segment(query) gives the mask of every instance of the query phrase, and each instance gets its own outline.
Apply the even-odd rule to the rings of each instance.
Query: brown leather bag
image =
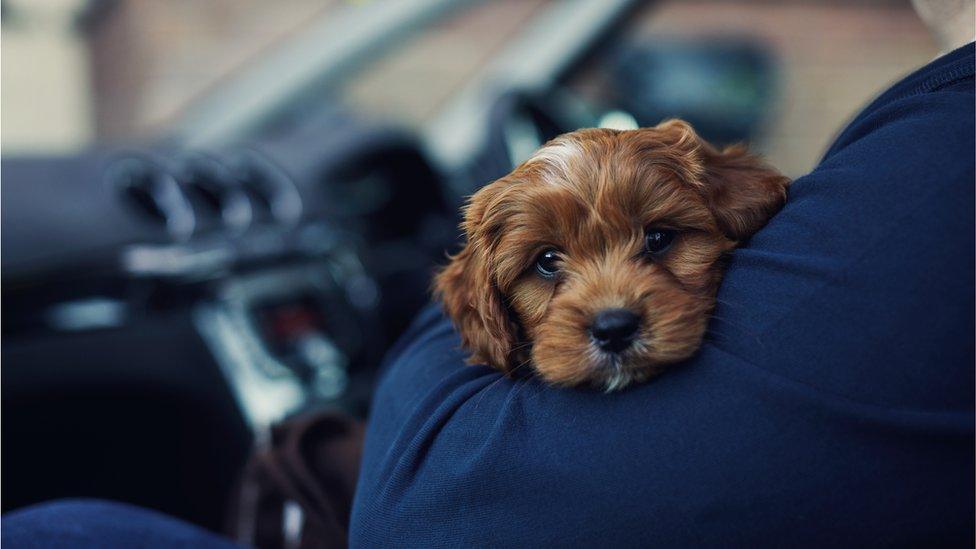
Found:
[[[245,468],[230,511],[227,531],[230,536],[240,542],[263,548],[337,548],[347,546],[347,536],[351,507],[360,461],[365,430],[363,422],[334,412],[317,411],[300,414],[273,426],[264,441],[259,441]]]

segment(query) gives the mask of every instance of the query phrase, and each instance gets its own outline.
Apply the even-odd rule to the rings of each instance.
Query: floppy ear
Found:
[[[465,219],[462,224],[467,240],[463,249],[451,258],[451,262],[434,277],[434,295],[442,301],[445,311],[452,320],[461,337],[463,344],[472,354],[468,361],[473,364],[485,363],[507,373],[512,369],[512,351],[516,342],[518,328],[509,311],[503,296],[495,284],[492,262],[492,250],[495,231],[483,226],[485,216],[504,181],[500,180],[485,187],[473,196],[465,209]]]
[[[733,145],[720,150],[698,137],[689,124],[679,120],[669,120],[654,128],[664,132],[673,154],[683,160],[682,164],[695,163],[698,167],[685,169],[698,183],[698,189],[715,218],[720,229],[729,238],[737,241],[747,239],[765,225],[769,219],[781,209],[786,200],[786,190],[790,183],[789,179],[754,155],[750,154],[743,145]]]
[[[766,164],[759,158],[751,154],[741,145],[734,145],[719,151],[706,144],[702,151],[705,166],[704,185],[708,205],[723,232],[733,240],[745,240],[764,226],[783,206],[786,200],[786,192],[791,180]]]

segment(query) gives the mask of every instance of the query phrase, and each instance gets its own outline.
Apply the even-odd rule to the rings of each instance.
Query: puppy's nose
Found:
[[[627,309],[615,308],[601,311],[596,314],[590,327],[590,333],[597,346],[608,352],[620,352],[630,346],[639,327],[640,317]]]

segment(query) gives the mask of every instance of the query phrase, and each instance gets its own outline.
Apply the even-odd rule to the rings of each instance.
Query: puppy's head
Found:
[[[722,256],[756,231],[783,205],[789,180],[737,146],[719,151],[700,139],[684,121],[670,121],[653,128],[625,131],[591,129],[576,131],[553,140],[511,173],[477,191],[466,207],[463,225],[467,244],[435,278],[434,287],[476,363],[487,363],[507,373],[529,363],[548,382],[564,385],[587,384],[611,390],[651,377],[665,365],[691,356],[701,342],[722,272]]]

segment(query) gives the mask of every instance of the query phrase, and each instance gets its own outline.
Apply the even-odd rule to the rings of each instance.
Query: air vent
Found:
[[[252,221],[252,210],[251,203],[244,191],[235,181],[233,176],[227,168],[215,159],[202,155],[193,155],[182,159],[178,178],[188,193],[191,200],[198,204],[211,215],[219,217],[224,225],[235,233],[243,232]]]
[[[231,165],[235,176],[237,180],[251,197],[257,202],[259,207],[270,214],[273,219],[280,223],[290,225],[296,224],[302,216],[302,203],[301,198],[293,182],[282,170],[263,157],[251,151],[247,151],[234,159]]]
[[[105,176],[107,182],[133,210],[139,213],[149,220],[162,224],[173,237],[182,240],[192,235],[195,225],[195,218],[193,209],[175,179],[160,165],[147,158],[135,157],[125,157],[116,160],[110,164],[106,171]]]

